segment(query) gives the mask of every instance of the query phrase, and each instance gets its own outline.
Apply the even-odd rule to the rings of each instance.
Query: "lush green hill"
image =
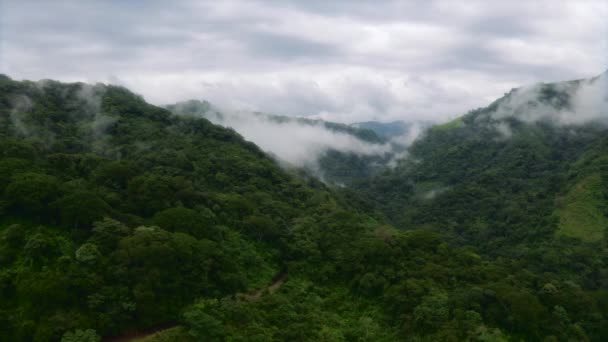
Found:
[[[557,209],[556,214],[559,218],[559,222],[557,234],[572,237],[591,242],[602,240],[608,227],[608,223],[606,199],[604,194],[606,186],[600,174],[593,174],[576,183],[564,196],[558,199]]]
[[[490,126],[481,124],[485,111],[470,113],[458,126],[432,130],[410,151],[414,157],[355,191],[331,189],[312,177],[285,172],[274,160],[231,130],[214,125],[205,119],[173,115],[121,87],[53,82],[19,82],[0,76],[0,337],[1,341],[85,341],[171,326],[182,326],[151,338],[182,340],[219,341],[408,341],[607,340],[608,304],[605,238],[587,242],[558,232],[560,210],[577,215],[580,207],[603,211],[606,141],[601,126],[570,128],[512,122],[513,139],[506,139]],[[577,189],[594,189],[591,198],[570,192]]]
[[[574,93],[569,89],[585,82],[576,81],[553,85],[542,85],[536,99],[519,100],[518,97],[531,97],[526,93],[512,92],[488,107],[474,111],[449,123],[434,127],[411,147],[409,158],[402,161],[397,168],[388,171],[369,182],[360,182],[360,189],[377,203],[396,224],[407,226],[429,225],[454,233],[454,238],[468,242],[483,237],[483,247],[495,253],[522,243],[553,237],[558,230],[566,235],[596,241],[602,240],[606,216],[603,204],[606,185],[605,171],[607,167],[605,150],[607,129],[602,117],[578,124],[564,124],[557,122],[558,113],[572,107]],[[535,111],[555,111],[555,117],[544,116],[532,121]],[[505,102],[526,104],[516,108],[505,106]],[[586,180],[576,175],[588,174]]]
[[[3,76],[0,80],[0,211],[1,215],[0,280],[3,301],[0,305],[1,340],[55,340],[67,329],[93,327],[102,335],[112,335],[130,329],[178,321],[185,306],[200,297],[219,297],[262,286],[287,266],[292,222],[306,218],[314,225],[316,215],[330,215],[343,209],[323,184],[311,179],[306,182],[282,170],[253,144],[246,142],[235,132],[214,125],[204,119],[177,117],[165,110],[148,104],[124,88],[103,85],[65,84],[52,81],[16,82]]]
[[[455,245],[472,246],[493,260],[511,259],[520,261],[531,274],[551,274],[565,281],[573,281],[584,290],[604,292],[608,283],[606,259],[608,242],[608,127],[605,122],[608,112],[599,112],[593,118],[576,106],[577,97],[599,78],[554,84],[544,84],[529,90],[513,91],[486,108],[473,111],[454,121],[432,128],[409,149],[410,155],[394,169],[385,171],[368,182],[361,182],[357,188],[363,197],[370,199],[395,225],[409,229],[428,229],[443,234]],[[592,103],[601,110],[607,110],[604,102]],[[606,306],[599,306],[604,318],[608,312]],[[587,114],[588,120],[578,120]]]

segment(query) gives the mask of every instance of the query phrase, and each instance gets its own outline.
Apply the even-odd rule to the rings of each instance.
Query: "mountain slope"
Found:
[[[0,231],[0,281],[3,300],[0,309],[1,340],[58,340],[64,331],[75,328],[93,328],[103,336],[180,320],[182,309],[199,297],[221,297],[264,285],[295,257],[290,257],[291,225],[308,217],[310,222],[342,212],[342,206],[322,184],[312,179],[303,181],[285,172],[253,144],[245,141],[233,131],[216,126],[204,119],[177,117],[165,110],[148,104],[124,88],[103,85],[65,84],[53,81],[17,82],[3,76],[0,80]],[[341,214],[343,219],[365,222],[370,220],[354,212]],[[358,224],[348,229],[367,230],[368,224]]]
[[[373,180],[370,188],[368,183],[362,183],[362,189],[372,196],[396,222],[407,225],[437,224],[444,227],[452,226],[459,236],[474,235],[502,236],[508,228],[509,235],[497,240],[518,238],[524,241],[530,237],[529,230],[540,234],[543,229],[555,230],[552,215],[557,197],[566,195],[575,182],[570,180],[578,174],[586,173],[585,164],[595,164],[594,189],[578,186],[596,193],[586,196],[598,202],[604,187],[600,171],[606,167],[604,153],[606,126],[603,122],[608,116],[608,112],[585,113],[586,108],[577,102],[593,88],[605,89],[605,78],[592,80],[540,85],[531,89],[515,90],[486,108],[473,111],[463,117],[446,124],[434,127],[409,150],[410,158],[403,161],[395,170],[391,170]],[[594,236],[602,236],[602,217],[598,217],[585,225],[595,231]],[[571,215],[572,211],[560,211],[556,215]],[[566,202],[573,203],[575,195],[570,195]],[[434,200],[419,201],[420,197]],[[489,244],[489,250],[497,247]],[[492,227],[481,228],[490,223]]]
[[[604,236],[608,222],[606,200],[604,192],[606,191],[605,180],[600,174],[593,174],[583,179],[577,183],[562,197],[558,199],[556,215],[560,218],[556,234],[572,237],[591,242],[601,241]]]

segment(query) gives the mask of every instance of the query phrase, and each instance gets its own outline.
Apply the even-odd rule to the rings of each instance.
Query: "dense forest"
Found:
[[[435,126],[409,148],[408,157],[381,173],[349,180],[354,186],[343,188],[321,182],[305,171],[281,169],[278,162],[235,132],[195,115],[179,115],[149,104],[125,88],[100,84],[16,81],[0,75],[0,341],[94,341],[158,327],[171,328],[155,340],[210,341],[608,341],[608,136],[602,123],[563,125],[548,121],[525,122],[517,117],[495,117],[501,100],[442,126]],[[540,100],[562,108],[570,105],[559,89],[546,86]]]

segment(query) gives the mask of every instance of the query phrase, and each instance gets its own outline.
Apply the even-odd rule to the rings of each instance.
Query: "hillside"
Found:
[[[409,149],[410,157],[402,161],[395,169],[387,171],[370,182],[361,182],[361,189],[378,203],[395,223],[406,226],[434,225],[443,230],[450,226],[455,235],[469,241],[482,235],[492,239],[483,241],[485,247],[496,252],[498,246],[487,243],[505,239],[517,239],[523,243],[528,243],[532,231],[549,236],[556,234],[598,241],[603,237],[605,211],[602,204],[606,187],[606,137],[608,112],[586,113],[590,109],[607,108],[602,97],[590,98],[589,93],[605,90],[606,76],[602,78],[543,85],[513,91],[486,108],[475,110],[462,117],[431,129]],[[593,106],[585,107],[580,103],[582,96],[588,101],[596,101]],[[581,232],[577,232],[576,224],[580,225]]]
[[[127,330],[179,321],[184,307],[200,297],[220,297],[262,286],[288,265],[293,222],[308,220],[309,224],[338,215],[359,222],[374,222],[354,212],[346,214],[339,203],[321,183],[312,179],[305,181],[286,173],[254,145],[245,141],[233,131],[216,126],[206,120],[173,116],[168,111],[148,104],[124,88],[103,85],[65,84],[53,81],[17,82],[3,76],[0,80],[0,194],[1,231],[0,250],[2,304],[0,308],[1,340],[56,340],[68,329],[92,326],[100,335],[113,335]],[[368,224],[358,224],[348,229],[367,229]]]
[[[559,293],[575,283],[578,289],[604,294],[608,282],[606,260],[608,241],[608,128],[606,124],[608,117],[606,91],[607,73],[593,79],[541,85],[514,90],[486,108],[472,111],[460,118],[432,128],[409,149],[409,156],[396,167],[356,186],[362,197],[367,198],[397,226],[409,229],[428,229],[442,234],[454,245],[471,246],[492,260],[517,260],[531,274],[543,275],[535,281],[551,283]],[[604,317],[608,311],[606,305],[596,302]]]
[[[544,122],[525,122],[509,117],[491,118],[497,107],[474,111],[452,124],[433,128],[409,150],[411,157],[365,183],[345,189],[332,188],[306,174],[286,170],[273,158],[232,130],[215,125],[203,118],[181,115],[151,105],[125,88],[98,84],[16,81],[0,76],[0,291],[0,341],[90,341],[179,325],[166,333],[172,340],[221,341],[503,341],[513,340],[602,341],[608,338],[608,303],[605,235],[594,234],[604,221],[606,140],[602,125],[562,126]],[[583,223],[591,239],[575,237],[577,218],[589,209],[597,216]],[[497,127],[494,121],[509,123],[510,137]]]

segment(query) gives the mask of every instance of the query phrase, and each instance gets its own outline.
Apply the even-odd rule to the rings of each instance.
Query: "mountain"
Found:
[[[100,84],[17,81],[0,75],[0,341],[99,341],[99,337],[118,340],[157,331],[146,340],[207,341],[600,341],[608,340],[608,277],[606,236],[597,229],[605,224],[607,146],[603,114],[585,112],[586,121],[577,116],[589,101],[603,102],[602,92],[596,93],[597,79],[516,90],[484,109],[476,110],[447,124],[432,127],[408,149],[408,156],[367,180],[360,178],[349,187],[333,187],[286,165],[234,131],[197,116],[179,115],[149,104],[125,88]],[[308,124],[296,127],[310,133]]]
[[[401,121],[384,122],[374,121],[354,123],[349,126],[356,128],[370,130],[374,132],[378,135],[387,139],[396,138],[407,136],[417,135],[422,131],[432,126],[432,122],[420,121],[409,122]]]
[[[333,230],[324,234],[326,241],[345,240],[340,235],[373,229],[378,223],[364,213],[346,212],[339,199],[320,182],[287,173],[256,146],[244,140],[234,131],[213,125],[206,119],[176,116],[164,109],[147,104],[142,98],[121,87],[76,83],[66,84],[48,80],[16,82],[4,76],[0,79],[0,287],[3,299],[0,304],[0,341],[58,341],[66,331],[76,336],[90,329],[103,336],[180,321],[182,310],[199,298],[219,298],[261,287],[292,264],[298,265],[312,252],[323,260],[326,247],[306,246],[317,238],[310,229],[330,225]],[[301,246],[288,242],[301,235],[313,240]]]
[[[303,169],[319,178],[328,184],[344,186],[354,182],[367,179],[380,170],[386,167],[404,148],[401,144],[393,142],[387,137],[377,134],[373,130],[320,120],[274,115],[257,112],[223,112],[206,101],[190,100],[166,106],[173,114],[205,118],[216,124],[235,129],[247,139],[257,144],[283,164],[291,167]]]
[[[475,110],[451,122],[433,127],[409,149],[410,156],[393,169],[387,171],[372,181],[360,183],[395,222],[404,225],[437,224],[443,227],[452,226],[461,234],[501,236],[500,230],[521,228],[521,233],[508,235],[507,239],[516,236],[526,240],[530,227],[542,222],[555,220],[558,229],[553,229],[555,234],[595,241],[602,240],[605,225],[601,191],[605,159],[606,132],[608,116],[606,75],[595,79],[537,85],[512,91],[486,108]],[[582,191],[588,189],[594,193],[575,194],[568,191]],[[487,240],[483,242],[488,249],[498,250]],[[572,227],[586,221],[585,228]],[[433,200],[420,202],[420,198]],[[586,209],[573,209],[581,206]],[[544,223],[540,226],[552,226]]]
[[[605,74],[597,78],[549,84],[541,84],[513,90],[487,107],[473,111],[451,122],[433,127],[408,150],[409,155],[396,166],[357,186],[360,196],[369,199],[395,226],[435,231],[447,238],[451,244],[477,250],[479,254],[495,260],[504,260],[528,272],[531,278],[518,280],[532,285],[527,291],[508,294],[511,285],[504,284],[493,288],[493,293],[512,309],[518,300],[526,301],[527,310],[541,310],[529,316],[529,323],[517,322],[507,316],[494,318],[502,324],[525,325],[534,330],[542,328],[533,323],[543,310],[571,312],[578,305],[586,306],[593,312],[602,312],[596,317],[582,312],[568,317],[580,320],[580,327],[607,315],[606,290],[608,283],[606,257],[608,250],[608,94],[606,85],[608,78]],[[564,299],[577,291],[582,297],[573,301]],[[601,340],[597,336],[576,338]]]

